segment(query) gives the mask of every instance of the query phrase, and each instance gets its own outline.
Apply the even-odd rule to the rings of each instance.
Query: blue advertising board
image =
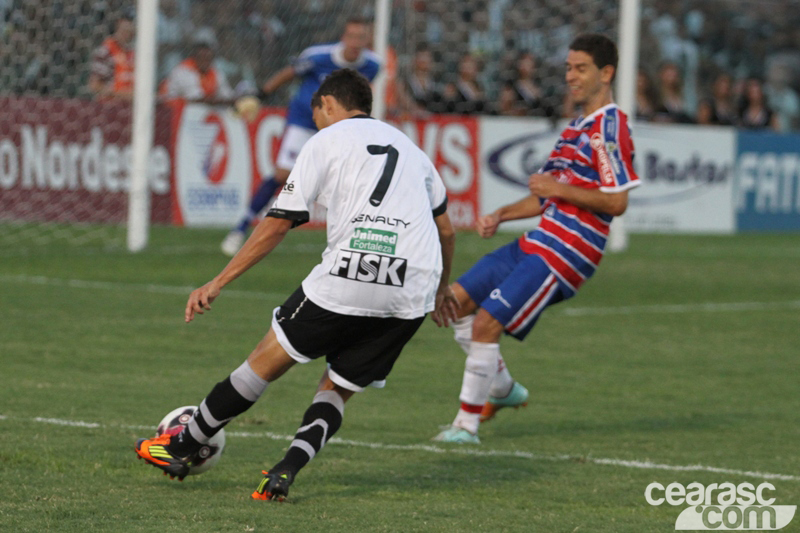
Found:
[[[758,230],[779,231],[800,231],[800,135],[741,131],[738,136],[737,163],[737,175],[735,197],[736,221],[738,231]]]

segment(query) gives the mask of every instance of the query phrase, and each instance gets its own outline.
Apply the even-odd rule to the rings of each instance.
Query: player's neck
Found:
[[[593,98],[588,101],[582,106],[583,114],[584,116],[588,116],[594,113],[601,108],[613,103],[613,99],[611,91],[603,91]]]

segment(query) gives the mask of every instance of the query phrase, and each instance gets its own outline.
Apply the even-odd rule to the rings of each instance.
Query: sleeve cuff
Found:
[[[275,208],[271,208],[265,216],[290,220],[293,222],[292,226],[293,228],[301,225],[309,221],[309,211],[291,211]]]
[[[446,212],[448,200],[446,196],[445,199],[437,208],[433,209],[433,217],[435,218],[442,215]]]

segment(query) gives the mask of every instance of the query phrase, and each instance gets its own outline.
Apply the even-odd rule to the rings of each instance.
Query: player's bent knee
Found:
[[[452,282],[451,288],[459,303],[459,308],[457,313],[458,319],[465,317],[474,313],[477,308],[477,304],[473,301],[465,289],[457,282]]]
[[[326,369],[319,384],[317,391],[318,392],[329,390],[337,393],[341,397],[344,402],[346,402],[356,393],[353,390],[346,389],[335,383],[330,379],[328,371]]]
[[[498,342],[504,330],[504,326],[496,319],[483,309],[479,309],[473,322],[472,335],[472,340],[478,342],[494,343]]]

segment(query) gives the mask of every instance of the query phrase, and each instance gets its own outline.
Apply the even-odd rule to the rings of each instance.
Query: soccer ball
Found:
[[[209,470],[218,462],[225,447],[225,431],[222,429],[210,439],[208,443],[203,446],[191,460],[191,466],[188,475],[197,475]],[[188,422],[193,414],[199,408],[196,406],[184,406],[173,410],[164,417],[158,425],[156,431],[157,436],[166,433],[172,435],[176,435],[180,433]]]

